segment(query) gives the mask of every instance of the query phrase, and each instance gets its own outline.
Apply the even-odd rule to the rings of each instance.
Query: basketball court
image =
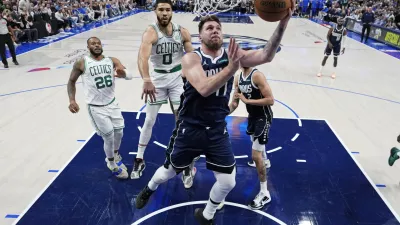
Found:
[[[323,76],[316,78],[326,44],[327,28],[306,19],[292,18],[273,62],[257,67],[266,75],[276,100],[273,108],[274,118],[267,147],[272,166],[268,172],[268,187],[273,201],[261,211],[251,211],[246,206],[258,192],[259,186],[256,170],[246,165],[251,158],[250,140],[246,133],[246,110],[243,103],[227,120],[237,164],[237,185],[228,196],[226,205],[216,216],[216,224],[289,224],[308,225],[399,224],[400,201],[400,164],[389,167],[387,161],[390,149],[395,146],[399,131],[400,99],[398,92],[399,59],[349,38],[345,54],[340,56],[335,80],[331,79],[333,57],[329,58]],[[17,67],[10,62],[10,70],[0,70],[0,102],[2,110],[0,121],[0,147],[3,151],[0,190],[0,224],[36,225],[97,224],[117,225],[196,224],[192,212],[208,200],[209,191],[215,180],[213,173],[205,168],[205,159],[201,158],[196,165],[198,170],[192,189],[184,190],[180,175],[160,186],[148,205],[140,211],[135,208],[135,198],[165,159],[165,150],[174,126],[174,119],[167,104],[163,106],[153,130],[153,135],[145,154],[147,166],[142,179],[119,181],[113,177],[105,164],[102,139],[94,133],[84,101],[81,83],[77,84],[77,101],[81,110],[77,115],[68,111],[67,83],[73,62],[87,53],[85,40],[94,35],[102,40],[105,55],[119,58],[134,74],[134,79],[127,81],[123,79],[116,81],[116,98],[123,111],[126,126],[120,152],[130,174],[146,109],[144,101],[140,99],[142,83],[137,67],[137,55],[143,31],[156,18],[153,12],[137,12],[129,16],[90,28],[81,33],[48,43],[18,56],[21,65]],[[225,46],[229,43],[229,37],[234,36],[244,46],[262,48],[275,30],[277,23],[266,23],[256,16],[226,15],[222,17]],[[172,20],[187,28],[192,34],[194,46],[199,47],[196,15],[187,13],[175,13]]]

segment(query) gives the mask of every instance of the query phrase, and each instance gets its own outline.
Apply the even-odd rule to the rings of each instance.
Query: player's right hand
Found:
[[[237,50],[239,50],[239,46],[236,42],[234,37],[233,39],[231,36],[228,51],[229,65],[227,66],[230,66],[233,72],[236,72],[239,68],[240,64],[240,60],[244,55],[239,53],[241,52]]]
[[[152,83],[151,81],[144,81],[143,86],[143,90],[141,98],[143,101],[143,97],[145,97],[145,103],[149,102],[148,101],[148,95],[150,98],[150,102],[152,103],[156,101],[156,97],[155,96],[156,92],[155,87]]]
[[[72,113],[76,113],[79,112],[79,106],[75,101],[71,101],[73,102],[70,102],[69,109]]]

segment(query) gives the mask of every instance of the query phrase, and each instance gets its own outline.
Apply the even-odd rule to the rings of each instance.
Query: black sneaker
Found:
[[[12,62],[16,65],[19,65],[18,61],[14,61]]]
[[[5,63],[4,68],[9,68],[8,64],[6,64]]]
[[[135,159],[133,169],[130,176],[132,180],[133,179],[139,179],[141,177],[143,172],[146,166],[145,163],[146,162],[142,159]]]
[[[146,186],[139,194],[136,199],[136,208],[138,209],[142,209],[147,203],[150,197],[154,192],[155,191],[150,190],[147,185]]]
[[[212,220],[214,219],[208,220],[203,216],[203,214],[204,208],[198,208],[194,210],[196,211],[195,212],[194,214],[195,218],[200,225],[215,225],[214,221]]]

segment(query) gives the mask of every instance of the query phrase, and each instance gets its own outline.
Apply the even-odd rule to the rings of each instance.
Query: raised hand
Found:
[[[236,42],[234,38],[231,37],[229,46],[228,51],[229,65],[228,65],[235,73],[239,68],[240,59],[245,55],[242,52],[239,46]]]

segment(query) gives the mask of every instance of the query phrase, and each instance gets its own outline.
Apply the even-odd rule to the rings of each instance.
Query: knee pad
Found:
[[[218,172],[214,172],[218,184],[221,190],[224,191],[228,192],[232,190],[235,187],[236,183],[236,179],[235,181],[236,175],[236,167],[235,167],[231,174],[220,173]]]
[[[114,132],[109,133],[111,134],[106,135],[102,135],[102,136],[104,143],[104,150],[107,157],[108,158],[113,158],[114,156]]]
[[[146,109],[146,115],[144,127],[146,126],[150,126],[150,127],[154,126],[157,116],[158,112],[161,107],[161,105],[160,104],[154,105],[147,104]]]
[[[254,142],[253,140],[252,149],[253,149],[257,151],[261,151],[259,152],[265,151],[265,145],[260,144],[257,138]]]

